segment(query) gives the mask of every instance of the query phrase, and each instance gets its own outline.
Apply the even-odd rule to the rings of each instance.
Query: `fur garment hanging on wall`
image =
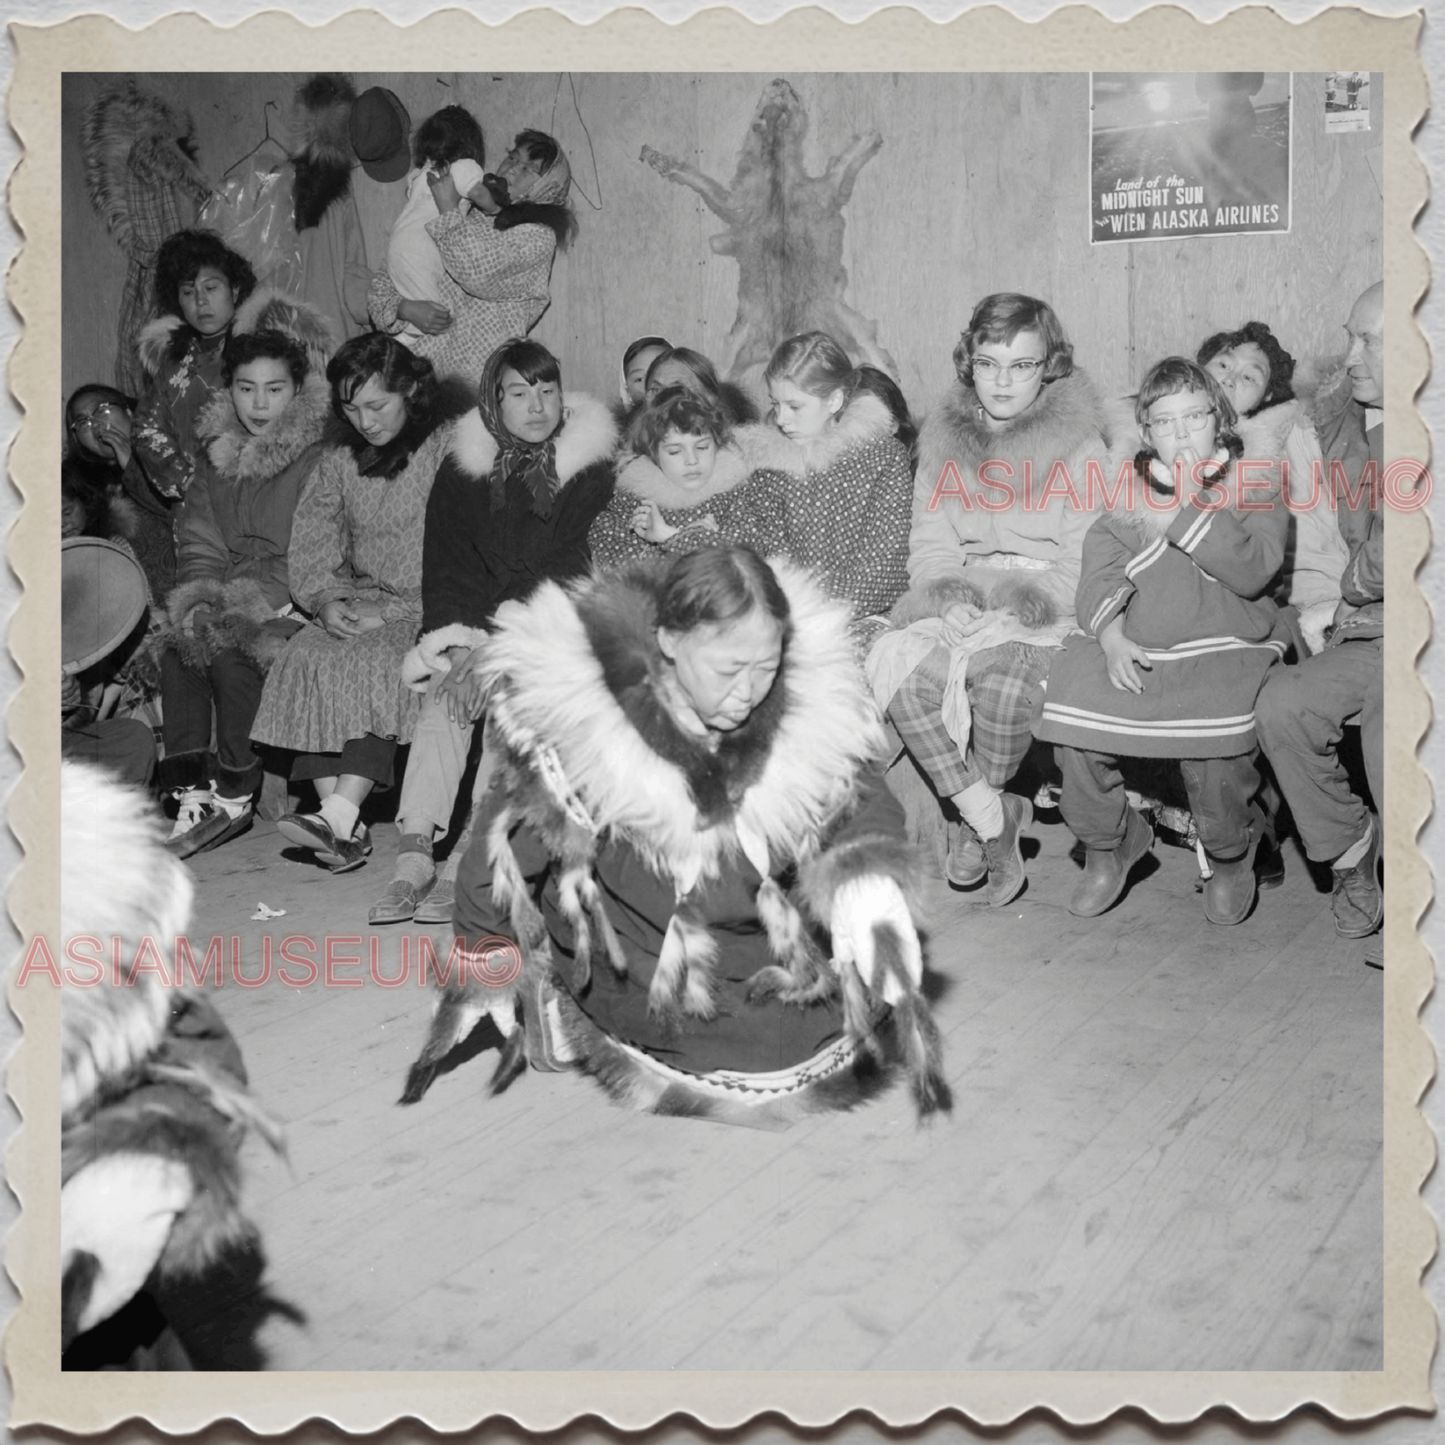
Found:
[[[164,238],[183,227],[179,199],[185,195],[199,205],[214,189],[197,165],[192,118],[127,78],[104,89],[84,112],[80,140],[86,190],[106,229],[128,257],[118,319],[118,345],[113,376],[91,378],[113,384],[129,394],[139,394],[145,379],[135,353],[136,339],[149,314],[156,254]]]
[[[843,299],[849,279],[842,263],[844,224],[842,213],[861,169],[884,144],[877,131],[858,137],[817,176],[807,175],[802,154],[808,119],[798,94],[780,77],[766,87],[751,122],[731,185],[726,187],[687,164],[644,146],[640,158],[666,179],[694,190],[729,229],[709,240],[714,254],[734,256],[739,268],[737,317],[727,339],[726,375],[735,381],[751,367],[765,366],[775,345],[786,337],[810,330],[827,331],[855,360],[876,366],[897,378],[897,364],[878,342],[876,325]]]
[[[312,76],[296,90],[294,127],[297,145],[291,157],[295,171],[294,194],[295,225],[298,232],[317,227],[328,208],[348,192],[355,159],[350,143],[348,127],[351,109],[357,97],[352,81],[344,75],[322,73]]]

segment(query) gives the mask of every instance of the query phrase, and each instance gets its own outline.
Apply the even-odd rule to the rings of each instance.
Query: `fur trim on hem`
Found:
[[[893,879],[903,890],[916,926],[920,921],[920,907],[915,885],[923,870],[917,848],[903,839],[880,833],[858,836],[807,861],[799,869],[798,893],[811,917],[826,928],[830,924],[834,896],[843,885],[862,878],[881,876]]]
[[[402,679],[411,690],[424,693],[433,677],[450,671],[451,664],[444,655],[449,648],[460,645],[473,650],[488,639],[490,633],[484,628],[471,627],[460,623],[453,623],[423,634],[404,658],[401,671]]]
[[[198,578],[174,587],[166,603],[168,622],[145,645],[158,658],[165,649],[174,650],[189,667],[201,669],[224,650],[238,650],[265,673],[301,623],[295,619],[279,617],[257,579],[237,576],[224,582],[213,578]],[[198,605],[208,606],[214,615],[189,634],[181,629],[187,615]]]
[[[563,424],[555,439],[558,480],[564,486],[575,476],[593,463],[610,459],[616,449],[618,438],[616,419],[606,405],[583,393],[566,397]],[[448,453],[463,474],[477,480],[489,477],[498,452],[497,443],[487,430],[480,413],[473,407],[456,425]]]
[[[593,1023],[565,990],[557,988],[563,1036],[579,1070],[594,1080],[618,1104],[636,1111],[674,1117],[690,1117],[753,1128],[781,1130],[812,1114],[856,1108],[886,1090],[898,1071],[895,1058],[880,1062],[861,1042],[843,1038],[825,1046],[806,1061],[773,1073],[753,1074],[721,1069],[698,1074],[669,1065],[649,1052],[610,1035]],[[881,1023],[888,1013],[881,1007],[875,1021]]]

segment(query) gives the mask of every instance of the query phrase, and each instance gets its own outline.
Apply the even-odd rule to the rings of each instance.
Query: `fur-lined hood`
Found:
[[[801,478],[810,472],[825,471],[855,448],[896,434],[893,417],[884,403],[871,392],[859,392],[820,437],[801,443],[792,440],[770,424],[740,426],[734,430],[734,440],[751,471],[762,468],[780,471],[794,478]]]
[[[695,490],[685,489],[672,482],[652,458],[644,454],[624,453],[617,462],[617,490],[633,497],[654,503],[663,510],[687,510],[732,491],[749,479],[750,469],[736,446],[728,444],[719,448],[713,472],[705,486]]]
[[[672,877],[680,897],[742,854],[766,877],[774,865],[809,854],[826,826],[853,797],[857,771],[884,748],[880,718],[853,654],[847,604],[832,600],[806,571],[778,558],[772,564],[791,607],[791,631],[775,686],[741,728],[723,737],[716,751],[681,730],[661,699],[665,663],[656,641],[656,598],[665,566],[652,560],[566,588],[546,581],[526,603],[506,603],[497,611],[484,667],[492,693],[491,720],[512,752],[545,772],[553,762],[600,832],[619,834],[639,850],[659,875]]]
[[[251,435],[240,423],[228,390],[215,395],[203,408],[197,422],[197,434],[215,471],[229,480],[260,481],[276,476],[322,438],[331,413],[330,390],[324,379],[312,371],[284,413],[261,435]]]
[[[1308,419],[1303,402],[1293,401],[1277,405],[1239,423],[1236,431],[1243,449],[1238,459],[1232,456],[1216,485],[1222,489],[1223,509],[1246,515],[1251,511],[1284,506],[1281,460],[1285,455],[1287,436],[1298,421]],[[1144,472],[1153,453],[1138,453],[1133,487],[1126,490],[1112,513],[1119,525],[1133,531],[1145,545],[1165,535],[1178,515],[1177,508],[1161,507]],[[1240,491],[1240,460],[1249,462],[1247,495]]]
[[[1011,465],[1019,476],[1025,461],[1031,462],[1041,487],[1053,462],[1071,457],[1093,443],[1102,457],[1110,444],[1112,428],[1105,407],[1091,379],[1077,368],[1069,375],[1045,386],[1034,404],[1005,429],[991,430],[981,418],[982,406],[972,385],[955,382],[923,421],[919,437],[918,475],[933,485],[952,461],[970,484],[982,462],[993,460]]]
[[[217,350],[224,345],[225,333],[213,338],[203,338],[180,315],[165,314],[149,320],[139,332],[136,343],[138,357],[145,372],[151,377],[157,376],[168,362],[179,361],[191,344],[197,343],[204,347],[213,346]]]
[[[579,473],[596,462],[610,460],[616,448],[618,439],[616,422],[609,408],[592,397],[582,394],[568,394],[565,401],[562,427],[554,437],[558,479],[563,486]],[[499,449],[474,406],[454,427],[447,455],[465,476],[478,480],[489,477]]]

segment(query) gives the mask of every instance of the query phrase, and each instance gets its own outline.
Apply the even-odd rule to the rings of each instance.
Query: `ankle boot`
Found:
[[[1151,825],[1139,814],[1129,807],[1124,837],[1114,850],[1089,848],[1083,876],[1068,904],[1069,911],[1077,916],[1092,917],[1107,911],[1117,900],[1124,890],[1132,867],[1152,848],[1154,837]]]
[[[1224,926],[1237,925],[1247,917],[1257,897],[1257,883],[1254,865],[1259,839],[1258,833],[1253,833],[1248,849],[1241,857],[1231,860],[1220,860],[1206,853],[1213,871],[1204,888],[1204,906],[1206,917],[1213,924]]]

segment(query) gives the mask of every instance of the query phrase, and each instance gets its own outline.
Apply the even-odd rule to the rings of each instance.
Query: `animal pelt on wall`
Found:
[[[358,94],[346,75],[321,73],[311,77],[296,90],[294,128],[297,145],[291,157],[295,173],[294,188],[295,225],[298,232],[316,227],[330,206],[348,193],[355,159],[349,139],[349,114]]]
[[[116,242],[128,252],[135,236],[131,211],[132,187],[137,182],[147,186],[170,184],[202,201],[211,191],[212,185],[197,164],[193,122],[189,114],[141,88],[131,76],[103,90],[85,112],[80,133],[86,190],[94,207]]]
[[[737,316],[728,338],[727,376],[736,380],[750,367],[765,364],[781,338],[815,329],[830,333],[855,360],[874,365],[897,377],[896,363],[878,343],[876,325],[844,300],[849,278],[843,264],[844,210],[860,172],[884,143],[877,132],[854,137],[845,151],[829,160],[822,176],[807,175],[802,151],[809,118],[796,91],[781,77],[767,85],[751,122],[731,185],[725,187],[690,165],[645,146],[640,158],[666,179],[694,190],[729,229],[709,240],[714,254],[734,256],[739,267]]]

